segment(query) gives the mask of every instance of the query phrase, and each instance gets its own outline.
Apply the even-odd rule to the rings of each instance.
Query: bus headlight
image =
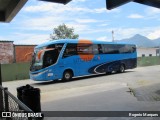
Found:
[[[48,76],[49,77],[53,76],[53,73],[48,73],[47,77]]]

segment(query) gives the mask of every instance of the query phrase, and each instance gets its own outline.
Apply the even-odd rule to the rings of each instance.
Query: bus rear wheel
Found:
[[[64,81],[68,81],[72,79],[73,75],[71,71],[68,70],[63,73],[63,77],[62,80]]]
[[[118,72],[120,73],[124,73],[125,71],[125,66],[122,64],[121,64]]]

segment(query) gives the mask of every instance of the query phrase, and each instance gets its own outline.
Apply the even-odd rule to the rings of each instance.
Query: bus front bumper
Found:
[[[48,70],[46,70],[42,72],[30,72],[30,79],[37,81],[47,81],[57,79],[55,75],[51,72],[48,72]]]

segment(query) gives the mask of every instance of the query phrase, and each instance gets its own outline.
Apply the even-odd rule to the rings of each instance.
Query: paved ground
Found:
[[[8,82],[4,82],[2,85],[8,87],[11,92],[16,95],[16,88],[23,85],[28,84],[41,89],[41,94],[42,110],[53,111],[111,111],[160,111],[160,72],[160,66],[151,66],[149,67],[144,67],[138,68],[131,70],[126,71],[126,72],[121,74],[103,75],[85,78],[77,78],[72,81],[68,82],[50,82],[40,83],[29,80],[25,80]],[[145,120],[143,119],[150,120],[157,120],[160,118],[112,118],[114,120],[128,120],[132,119]],[[111,118],[84,118],[87,120],[106,120]],[[55,118],[53,119],[63,120],[64,118]],[[65,119],[70,120],[72,118],[65,118]],[[46,119],[51,119],[50,117]],[[77,119],[82,119],[80,118],[76,118]]]

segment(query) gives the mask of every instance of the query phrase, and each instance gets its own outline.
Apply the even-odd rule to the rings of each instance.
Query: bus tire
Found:
[[[112,74],[112,71],[108,71],[108,68],[106,71],[106,75],[108,75]]]
[[[125,71],[125,65],[123,64],[121,64],[119,68],[119,72],[118,70],[119,73],[124,73]]]
[[[111,72],[106,72],[106,75],[111,75],[113,73]]]
[[[62,80],[64,81],[68,81],[72,79],[73,75],[72,71],[71,70],[67,70],[63,73],[63,77]]]

